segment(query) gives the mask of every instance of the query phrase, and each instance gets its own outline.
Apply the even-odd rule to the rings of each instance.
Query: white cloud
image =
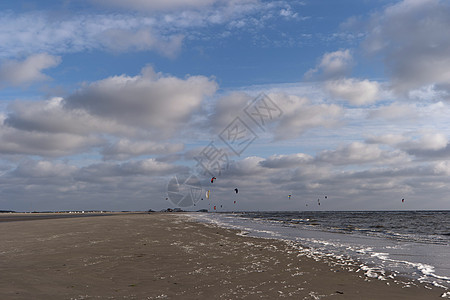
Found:
[[[165,10],[173,10],[193,8],[199,8],[211,5],[218,2],[229,2],[222,0],[171,0],[154,0],[150,1],[142,0],[129,0],[125,2],[120,0],[89,0],[92,2],[103,6],[110,7],[115,7],[125,9],[129,9],[139,11],[147,11],[149,12]]]
[[[44,53],[32,55],[21,61],[13,60],[4,60],[0,67],[0,85],[10,85],[15,86],[26,85],[38,81],[49,80],[50,78],[42,72],[43,70],[54,67],[60,64],[62,58]]]
[[[366,39],[363,44],[364,48],[370,53],[382,56],[388,72],[391,76],[394,90],[401,93],[405,93],[432,84],[442,85],[443,89],[447,89],[446,85],[450,85],[450,41],[447,31],[442,29],[450,27],[450,5],[447,1],[433,0],[404,0],[389,6],[382,12],[373,15],[368,25],[369,31]]]
[[[353,62],[353,59],[349,49],[341,50],[324,54],[318,64],[314,69],[310,69],[305,75],[306,78],[312,78],[316,76],[322,79],[333,79],[340,78],[346,76],[350,73]]]
[[[417,155],[428,156],[431,158],[438,152],[447,150],[449,143],[447,135],[440,133],[432,132],[425,130],[424,131],[406,133],[402,135],[398,134],[387,134],[379,136],[372,136],[367,139],[367,143],[384,144],[400,149],[411,154]]]
[[[234,92],[220,98],[214,103],[213,112],[209,118],[209,121],[207,125],[213,132],[217,134],[226,128],[235,118],[241,114],[243,110],[246,106],[249,101],[253,100],[253,97],[246,93],[242,92]]]
[[[295,153],[297,154],[281,155],[275,155],[271,156],[264,160],[260,162],[260,165],[266,168],[272,168],[276,169],[281,168],[293,168],[297,166],[311,162],[312,162],[313,158],[309,155],[302,153]]]
[[[450,176],[450,162],[448,161],[440,161],[434,165],[434,172],[439,175],[441,175]]]
[[[116,163],[106,162],[90,165],[86,167],[80,168],[78,172],[74,176],[76,180],[90,182],[100,182],[104,181],[108,182],[115,181],[115,179],[122,180],[127,177],[140,176],[161,176],[168,175],[180,172],[187,172],[187,167],[168,164],[169,163],[159,162],[154,159],[144,159],[146,160],[131,161],[118,164]]]
[[[71,175],[78,170],[75,166],[43,160],[41,161],[29,160],[21,162],[13,172],[14,177],[15,176],[21,177],[42,178],[67,177],[71,176]]]
[[[156,35],[149,29],[140,29],[135,31],[131,31],[126,29],[108,29],[101,35],[102,45],[111,50],[117,52],[137,51],[154,50],[162,54],[167,57],[174,58],[178,53],[181,48],[182,42],[184,37],[181,35],[177,35],[169,36],[169,38],[163,38]]]
[[[182,129],[194,114],[198,113],[201,104],[205,97],[213,95],[217,89],[217,85],[214,81],[203,76],[189,76],[184,79],[154,73],[152,69],[148,67],[140,75],[132,77],[123,75],[111,77],[90,84],[82,88],[65,100],[66,107],[70,109],[83,109],[94,115],[118,121],[126,125],[144,128],[162,138],[168,137],[175,133],[177,129]]]
[[[366,143],[372,144],[382,144],[394,146],[400,143],[405,142],[409,139],[403,135],[397,134],[383,134],[385,135],[377,136],[371,136],[367,138]]]
[[[183,144],[162,144],[151,141],[134,141],[122,139],[104,148],[101,152],[105,159],[111,159],[124,160],[132,158],[143,155],[160,154],[164,154],[166,155],[175,153],[183,150],[184,146]]]
[[[63,133],[50,133],[31,131],[23,131],[10,127],[4,125],[0,125],[0,154],[15,155],[21,154],[32,155],[37,155],[47,157],[52,157],[65,156],[77,153],[81,151],[87,151],[93,147],[98,146],[104,143],[103,139],[90,135],[79,135]]]
[[[324,127],[327,128],[339,125],[340,120],[343,116],[343,112],[342,108],[336,105],[320,104],[314,104],[308,98],[291,95],[281,92],[275,92],[267,95],[280,109],[281,113],[277,112],[276,115],[265,119],[265,126],[267,131],[267,135],[272,135],[275,140],[283,140],[296,138],[302,135],[307,131],[314,128]],[[243,92],[234,92],[220,98],[215,104],[207,126],[217,133],[221,132],[225,128],[238,116],[245,119],[244,109],[255,97]],[[254,122],[247,120],[250,122],[248,126],[253,126]]]
[[[227,35],[231,36],[234,30],[244,30],[254,33],[278,16],[279,8],[287,6],[284,1],[273,3],[263,3],[255,0],[237,1],[216,0],[180,1],[135,1],[130,2],[116,1],[98,1],[98,3],[112,7],[117,7],[124,12],[96,14],[76,14],[59,16],[41,11],[35,11],[19,14],[10,11],[0,13],[0,57],[10,58],[19,55],[44,52],[54,54],[74,53],[93,50],[103,50],[115,52],[140,51],[155,51],[165,56],[172,58],[180,51],[184,40],[199,40],[220,39]],[[210,28],[218,25],[222,26],[217,32],[203,31],[202,28]],[[129,9],[147,13],[133,13]],[[254,35],[256,41],[259,35]]]
[[[261,167],[261,163],[264,159],[260,157],[254,156],[250,156],[236,162],[232,164],[226,174],[226,176],[231,177],[235,177],[240,178],[247,176],[253,176],[258,173],[258,176],[253,178],[256,182],[258,177],[262,176],[268,169]]]
[[[346,100],[353,105],[364,105],[371,104],[377,101],[380,97],[381,88],[378,82],[374,81],[364,80],[359,80],[351,78],[346,78],[344,79],[328,81],[325,83],[325,87],[331,95],[332,97]]]
[[[448,139],[446,135],[441,133],[433,133],[430,132],[422,134],[418,139],[411,139],[410,141],[406,141],[399,144],[402,149],[409,151],[414,151],[431,150],[435,151],[440,150],[446,148],[448,143]]]
[[[330,163],[336,165],[364,164],[369,163],[375,163],[380,164],[402,162],[408,161],[407,155],[403,152],[399,151],[386,151],[379,148],[378,145],[368,144],[357,142],[353,142],[353,143],[339,147],[335,150],[324,150],[316,156],[317,161]]]
[[[195,116],[200,114],[202,110],[201,105],[206,97],[213,95],[218,87],[214,81],[202,76],[188,76],[183,79],[155,73],[151,67],[142,69],[142,74],[132,77],[123,75],[112,77],[86,85],[65,99],[61,98],[53,98],[49,100],[27,102],[18,100],[9,105],[7,115],[0,115],[0,153],[9,154],[25,154],[45,156],[64,156],[90,150],[94,147],[102,147],[104,159],[127,159],[143,155],[172,154],[183,149],[183,143],[158,142],[174,136],[182,137],[188,134],[196,134],[199,130],[192,130]]]
[[[63,106],[64,99],[56,97],[51,99],[42,101],[16,101],[9,105],[9,112],[4,120],[4,124],[15,129],[32,132],[57,133],[80,135],[85,135],[101,133],[102,134],[127,135],[131,136],[136,133],[136,129],[119,123],[113,119],[104,118],[90,114],[86,110],[80,109],[68,109]]]
[[[96,49],[112,51],[157,51],[170,57],[174,55],[181,48],[182,35],[176,33],[160,35],[158,29],[154,28],[158,23],[156,18],[115,14],[107,15],[74,15],[68,18],[55,18],[42,12],[32,12],[19,15],[12,13],[0,13],[0,57],[14,57],[19,53],[32,53],[41,52],[57,54],[78,52]]]
[[[387,121],[409,122],[414,120],[418,118],[419,113],[417,108],[413,105],[394,103],[387,106],[383,106],[370,111],[368,116],[371,118],[376,118],[383,119]]]
[[[269,94],[269,97],[283,109],[283,114],[281,117],[274,130],[275,139],[286,139],[295,138],[300,136],[310,129],[318,127],[323,127],[328,128],[334,126],[338,126],[343,115],[343,111],[342,108],[336,105],[318,104],[311,104],[308,99],[290,95],[280,94]]]

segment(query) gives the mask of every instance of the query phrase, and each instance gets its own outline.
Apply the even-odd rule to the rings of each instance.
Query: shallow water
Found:
[[[450,289],[450,211],[412,211],[410,212],[252,212],[228,214],[222,213],[208,213],[195,215],[197,219],[222,226],[241,230],[252,236],[297,241],[317,257],[324,257],[331,256],[346,259],[350,258],[363,263],[354,271],[364,272],[366,276],[379,278],[404,276]]]

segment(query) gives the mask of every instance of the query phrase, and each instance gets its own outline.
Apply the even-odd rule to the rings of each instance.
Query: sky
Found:
[[[450,2],[435,0],[305,0],[301,1],[223,0],[79,0],[51,1],[14,0],[0,2],[0,210],[30,211],[87,210],[156,210],[178,206],[188,209],[247,210],[450,210],[450,33]]]

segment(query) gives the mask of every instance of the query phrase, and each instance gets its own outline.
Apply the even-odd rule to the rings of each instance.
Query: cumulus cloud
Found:
[[[265,130],[268,135],[272,135],[275,140],[282,140],[295,138],[300,136],[308,130],[319,127],[328,127],[338,125],[343,114],[343,109],[336,105],[318,104],[314,104],[307,98],[281,93],[271,93],[266,95],[277,107],[269,107],[275,109],[268,112],[274,114],[269,116],[268,113],[264,107],[260,107],[257,113],[266,117],[263,117]],[[208,125],[216,133],[223,130],[237,117],[244,119],[250,127],[255,126],[257,129],[257,125],[244,114],[244,110],[251,102],[255,97],[243,92],[235,92],[220,98],[215,104],[213,108],[213,112],[209,119]],[[250,109],[250,113],[256,113]]]
[[[91,135],[79,135],[64,133],[50,133],[31,131],[23,131],[4,125],[0,125],[0,154],[16,155],[19,154],[36,155],[48,157],[54,157],[70,155],[81,151],[85,151],[96,146],[102,145],[104,141],[102,138]]]
[[[265,159],[255,156],[250,156],[238,161],[233,163],[227,171],[226,175],[229,177],[238,177],[253,176],[258,173],[260,176],[264,174],[266,170],[261,166],[261,162]],[[255,176],[255,181],[257,179]]]
[[[375,163],[382,164],[408,161],[407,155],[403,152],[399,151],[388,151],[380,149],[377,145],[361,143],[362,142],[353,142],[353,143],[339,147],[335,150],[327,150],[323,151],[316,156],[317,161],[330,163],[336,165],[345,165],[358,164]]]
[[[195,114],[201,110],[201,105],[205,98],[214,94],[218,85],[211,79],[201,76],[188,76],[184,79],[155,73],[152,68],[148,67],[143,69],[141,74],[133,77],[124,75],[111,77],[95,82],[87,84],[71,95],[64,98],[53,98],[48,100],[35,102],[15,101],[9,107],[9,111],[3,121],[4,125],[18,130],[29,131],[38,131],[48,133],[59,133],[79,135],[100,134],[107,134],[132,137],[140,132],[154,133],[154,137],[166,138],[175,133],[177,129],[182,130]]]
[[[377,101],[380,97],[381,88],[378,82],[374,81],[352,79],[346,78],[344,79],[328,81],[325,84],[326,90],[330,93],[332,97],[345,100],[354,105],[364,105],[371,104]]]
[[[323,79],[334,79],[344,77],[350,73],[353,62],[353,59],[349,49],[326,53],[325,53],[318,64],[315,68],[311,69],[305,74],[305,78],[310,79],[316,77]]]
[[[94,147],[101,147],[105,159],[127,159],[143,155],[172,154],[183,149],[183,143],[159,142],[174,136],[182,136],[186,133],[191,132],[194,116],[198,115],[202,109],[201,105],[205,98],[214,94],[218,85],[212,80],[202,76],[188,76],[183,79],[155,73],[152,68],[143,68],[141,75],[132,77],[123,75],[112,77],[85,85],[73,94],[65,98],[53,98],[42,101],[16,101],[8,106],[8,114],[0,116],[0,153],[9,154],[26,154],[44,156],[63,156],[90,150]]]
[[[61,58],[57,56],[54,56],[44,53],[32,55],[21,61],[13,60],[4,60],[0,66],[0,86],[10,85],[15,86],[26,85],[38,81],[48,80],[51,78],[43,73],[43,70],[54,67],[60,64]]]
[[[366,143],[373,144],[382,144],[394,146],[400,143],[406,142],[409,139],[405,136],[400,134],[383,134],[385,135],[377,136],[371,136],[366,139]]]
[[[411,152],[418,151],[427,150],[431,150],[435,151],[443,149],[448,145],[448,139],[446,135],[441,133],[425,133],[417,139],[413,139],[400,143],[399,145],[401,148]]]
[[[447,90],[450,80],[450,42],[447,31],[442,28],[450,28],[450,5],[447,1],[433,0],[418,1],[414,0],[404,0],[389,6],[383,11],[373,15],[368,25],[368,35],[362,46],[367,52],[382,56],[388,72],[391,76],[394,90],[401,93],[405,93],[409,91],[433,84],[440,85]]]
[[[253,100],[255,98],[244,92],[234,92],[220,98],[214,103],[213,112],[209,118],[208,127],[211,128],[214,133],[219,133],[231,123],[235,118],[241,114],[244,108],[245,108],[249,101]]]
[[[12,175],[17,177],[36,178],[42,178],[69,177],[77,171],[76,167],[71,165],[54,162],[44,160],[40,161],[32,160],[25,160],[18,165],[16,169],[12,173]]]
[[[270,98],[281,107],[284,113],[277,124],[274,130],[275,138],[280,140],[294,138],[298,137],[310,129],[318,127],[323,127],[328,128],[334,126],[338,126],[343,115],[343,111],[342,108],[336,105],[318,104],[313,104],[306,98],[302,98],[297,96],[281,94],[269,94]]]
[[[266,168],[271,168],[275,169],[284,168],[292,168],[312,161],[314,159],[311,156],[303,153],[295,153],[297,154],[281,155],[275,155],[271,156],[264,160],[260,162],[260,165]]]
[[[168,175],[180,172],[188,172],[188,167],[173,165],[163,162],[159,162],[154,159],[144,159],[146,160],[130,161],[118,164],[109,162],[94,164],[81,168],[74,176],[76,180],[88,182],[110,181],[117,177],[150,176],[161,176]]]
[[[387,106],[382,106],[370,111],[368,115],[369,118],[376,118],[383,119],[389,121],[400,121],[402,122],[414,120],[418,117],[418,112],[417,108],[413,105],[394,103]]]
[[[172,135],[176,130],[181,128],[193,115],[200,110],[200,106],[205,97],[213,95],[217,88],[217,84],[212,80],[203,76],[189,76],[184,79],[154,73],[150,67],[144,69],[141,75],[132,77],[123,75],[111,77],[90,84],[82,88],[65,100],[65,106],[70,109],[83,109],[92,114],[115,120],[127,125],[136,126],[155,132],[162,138]]]
[[[133,141],[125,139],[120,139],[120,140],[104,148],[101,153],[107,160],[113,159],[118,160],[124,160],[135,157],[144,155],[161,154],[167,155],[175,153],[183,150],[184,146],[183,144],[164,144],[158,143],[151,141]]]
[[[9,105],[9,112],[4,120],[4,125],[23,131],[30,131],[49,133],[58,133],[80,135],[86,135],[99,133],[103,134],[132,135],[136,132],[134,129],[119,123],[116,120],[104,118],[90,114],[86,110],[80,109],[68,109],[64,107],[64,99],[60,97],[56,97],[48,100],[38,101],[16,101]]]
[[[441,175],[450,176],[450,162],[448,161],[439,161],[441,162],[437,162],[434,166],[434,172],[437,174]]]
[[[418,133],[407,133],[403,135],[395,134],[389,134],[378,136],[372,136],[367,139],[367,143],[384,144],[401,150],[413,155],[430,159],[448,156],[450,152],[449,140],[446,134],[427,131],[423,131]]]

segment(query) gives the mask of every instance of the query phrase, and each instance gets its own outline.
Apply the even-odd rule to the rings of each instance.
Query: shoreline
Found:
[[[5,222],[27,221],[46,220],[53,219],[76,218],[93,217],[108,216],[119,215],[142,214],[147,214],[147,212],[123,212],[105,211],[99,212],[50,212],[42,213],[44,212],[32,213],[15,212],[11,213],[0,213],[0,223]]]
[[[238,235],[239,231],[193,221],[184,213],[145,213],[110,215],[106,218],[97,217],[52,219],[0,223],[2,238],[0,249],[1,267],[0,298],[5,299],[178,299],[216,299],[267,298],[284,297],[296,299],[430,299],[439,298],[446,290],[422,284],[404,286],[392,280],[383,281],[367,277],[360,273],[350,272],[343,266],[333,266],[303,255],[292,245],[281,240],[265,239]]]

